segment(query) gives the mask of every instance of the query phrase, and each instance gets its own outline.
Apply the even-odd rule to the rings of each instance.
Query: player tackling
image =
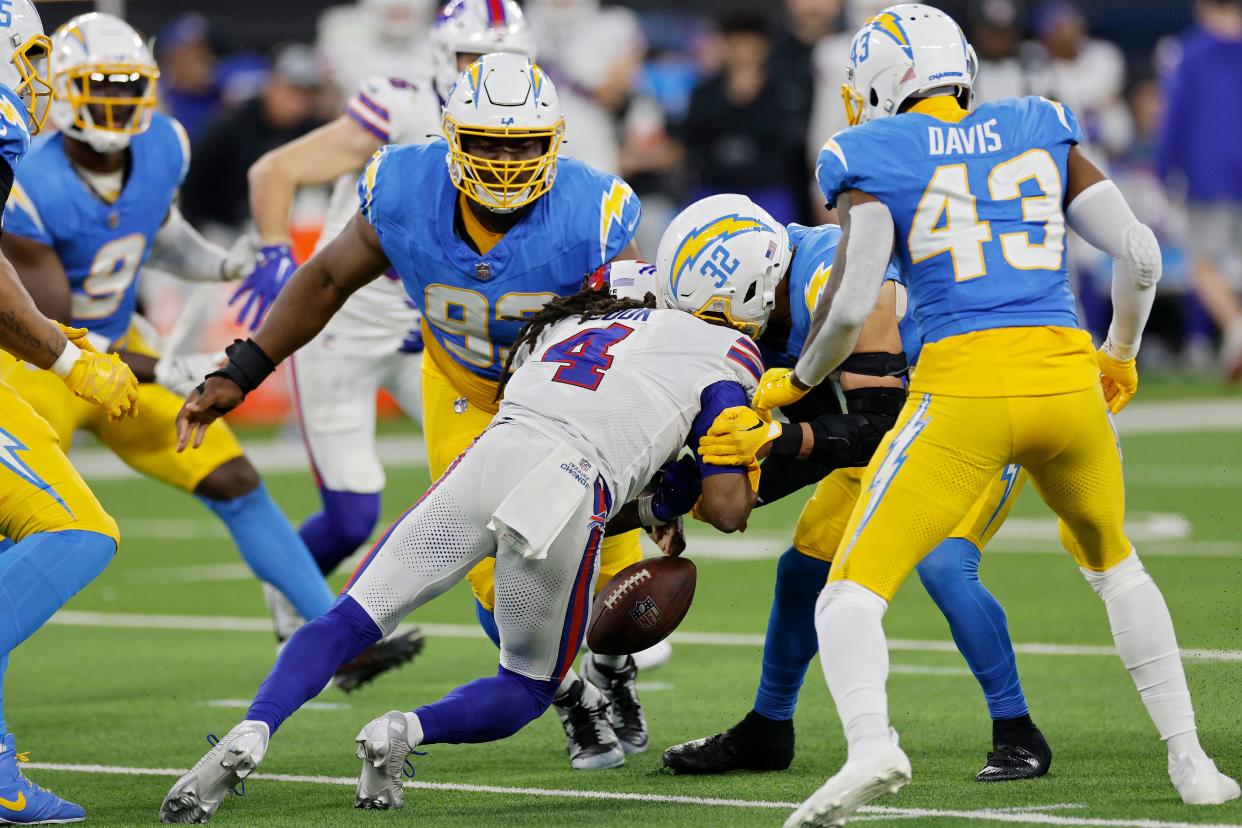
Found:
[[[854,37],[843,94],[852,127],[831,138],[820,153],[817,175],[825,197],[839,209],[845,231],[833,268],[832,302],[821,306],[802,355],[793,369],[774,369],[763,378],[753,404],[762,413],[795,402],[846,358],[881,289],[886,266],[894,250],[908,286],[913,312],[926,342],[905,408],[866,470],[862,490],[815,612],[822,664],[848,743],[847,763],[790,817],[786,826],[838,826],[862,805],[909,782],[912,768],[889,723],[885,685],[889,665],[882,620],[889,603],[909,571],[948,533],[1002,467],[1019,462],[1061,522],[1062,540],[1105,605],[1117,648],[1167,749],[1170,779],[1185,803],[1210,805],[1239,797],[1239,784],[1219,772],[1199,744],[1191,701],[1167,604],[1124,533],[1124,489],[1118,441],[1109,417],[1127,404],[1138,388],[1135,358],[1161,273],[1160,249],[1151,230],[1137,220],[1114,184],[1080,153],[1078,123],[1066,107],[1039,97],[1002,100],[967,112],[976,66],[974,53],[954,20],[928,5],[892,6],[870,20]],[[1098,353],[1078,322],[1065,268],[1065,225],[1113,257],[1113,321]]]

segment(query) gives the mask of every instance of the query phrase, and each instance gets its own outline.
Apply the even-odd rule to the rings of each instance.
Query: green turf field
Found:
[[[798,755],[790,772],[681,779],[660,772],[661,748],[729,726],[749,708],[756,680],[775,557],[784,548],[802,498],[757,512],[747,535],[722,542],[705,534],[693,537],[688,554],[700,564],[697,597],[668,666],[642,677],[654,747],[617,771],[570,772],[559,725],[551,713],[502,744],[430,747],[400,814],[353,811],[354,736],[376,714],[429,702],[456,684],[495,670],[495,650],[475,629],[468,592],[459,586],[416,618],[432,630],[425,652],[412,666],[348,697],[331,689],[287,723],[272,743],[262,773],[286,777],[252,779],[243,798],[226,801],[214,821],[222,825],[642,825],[775,825],[844,760],[841,733],[817,665],[812,667],[797,717]],[[274,647],[260,593],[212,516],[191,498],[145,481],[100,482],[95,489],[123,526],[124,552],[109,570],[13,656],[4,698],[10,728],[31,756],[30,777],[85,805],[93,825],[151,824],[172,778],[207,750],[206,733],[228,731],[273,660]],[[1028,490],[984,564],[984,579],[1007,607],[1032,710],[1057,754],[1050,776],[1033,782],[985,786],[971,781],[990,742],[982,695],[949,642],[947,628],[915,580],[906,585],[888,616],[894,671],[890,684],[893,719],[915,766],[914,783],[863,817],[877,825],[1030,825],[1105,826],[1242,825],[1242,804],[1197,809],[1181,805],[1166,776],[1163,750],[1110,643],[1104,611],[1067,556],[1058,553],[1050,515]],[[1170,603],[1184,648],[1200,651],[1187,665],[1204,743],[1227,773],[1242,775],[1242,604],[1238,597],[1242,561],[1242,436],[1186,433],[1126,437],[1130,512],[1139,548]],[[317,503],[308,474],[269,475],[269,485],[293,518],[302,519]],[[421,469],[391,470],[384,513],[395,516],[428,482]]]

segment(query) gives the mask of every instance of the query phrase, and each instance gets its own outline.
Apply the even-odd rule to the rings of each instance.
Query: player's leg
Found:
[[[1011,443],[1007,400],[960,398],[912,394],[893,429],[885,436],[864,475],[860,496],[834,560],[828,583],[817,601],[816,622],[823,671],[846,736],[848,756],[845,766],[799,808],[787,825],[829,824],[829,819],[843,818],[881,794],[897,790],[910,779],[910,765],[890,729],[885,685],[888,672],[888,651],[882,621],[892,596],[917,563],[948,535],[974,504],[995,474],[1010,461]]]
[[[792,761],[795,747],[793,717],[805,673],[819,648],[815,628],[815,603],[828,577],[831,562],[857,498],[863,469],[841,469],[821,480],[801,513],[794,534],[793,545],[778,560],[775,588],[765,636],[760,679],[752,710],[744,718],[725,732],[671,747],[664,753],[664,765],[678,773],[711,774],[743,769],[757,771],[786,769]]]
[[[1020,682],[1004,609],[978,578],[982,551],[1004,522],[1028,476],[1018,465],[1011,464],[1001,471],[951,535],[918,564],[917,572],[924,586],[945,617],[955,642],[981,687],[993,722],[992,747],[984,766],[975,778],[979,781],[1009,781],[1045,775],[1051,763],[1051,748],[1032,720]]]
[[[1022,409],[1024,430],[1038,438],[1027,448],[1031,461],[1023,461],[1043,499],[1063,521],[1062,537],[1089,583],[1104,602],[1117,651],[1139,690],[1140,696],[1167,749],[1170,778],[1184,801],[1190,804],[1216,803],[1239,797],[1239,784],[1218,772],[1199,744],[1193,708],[1173,625],[1165,600],[1123,531],[1125,501],[1120,446],[1098,386],[1075,394],[1030,399]],[[1055,432],[1046,424],[1057,423]]]
[[[116,553],[119,535],[114,520],[105,512],[61,450],[52,428],[6,385],[0,381],[0,445],[0,533],[14,542],[0,556],[0,601],[6,609],[0,616],[0,688],[13,650],[39,628],[72,597],[102,572]],[[0,704],[0,822],[75,821],[84,818],[83,808],[27,781],[17,763],[14,737],[7,732]]]

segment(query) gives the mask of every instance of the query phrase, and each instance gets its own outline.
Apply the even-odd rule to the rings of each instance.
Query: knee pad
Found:
[[[830,582],[820,593],[816,606],[816,615],[817,619],[832,607],[853,606],[875,614],[881,617],[886,613],[888,602],[878,594],[859,584],[850,581],[841,580]]]
[[[1122,595],[1151,581],[1150,577],[1136,552],[1133,552],[1121,562],[1100,573],[1079,567],[1084,576],[1093,589],[1106,603]]]

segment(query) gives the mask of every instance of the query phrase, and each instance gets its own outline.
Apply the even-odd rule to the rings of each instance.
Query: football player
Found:
[[[664,754],[664,765],[677,773],[708,774],[739,770],[783,770],[794,756],[793,714],[805,672],[817,650],[813,611],[846,522],[858,497],[862,471],[907,398],[902,380],[921,343],[912,315],[897,321],[898,271],[890,265],[881,294],[838,378],[782,412],[795,423],[763,430],[750,409],[731,411],[711,430],[701,449],[706,462],[765,459],[758,495],[765,505],[809,483],[819,482],[798,520],[791,547],[780,558],[754,706],[744,719],[726,732],[671,747]],[[1042,776],[1051,764],[1051,750],[1030,717],[1018,675],[1004,610],[977,578],[981,551],[1005,520],[1024,477],[1015,465],[1002,471],[960,525],[917,568],[922,581],[948,621],[954,638],[981,686],[993,720],[993,748],[977,780],[1002,781]],[[736,276],[764,270],[771,262],[763,246],[737,244],[740,216],[753,216],[755,209],[743,195],[717,195],[693,204],[675,218],[660,245],[661,271],[679,274],[678,302],[685,308],[709,303],[732,285],[709,278],[719,263]],[[841,231],[836,225],[809,228],[794,224],[787,228],[793,251],[788,277],[779,284],[770,324],[758,341],[767,366],[788,367],[795,365],[827,286]],[[700,289],[697,295],[684,289],[688,281]]]
[[[82,821],[85,809],[29,781],[19,768],[26,754],[18,754],[3,717],[2,690],[10,653],[108,565],[118,548],[119,535],[117,527],[66,458],[50,426],[4,382],[0,381],[0,546],[0,597],[6,609],[0,618],[0,823],[25,825]],[[137,379],[115,354],[99,355],[85,338],[85,330],[60,327],[39,312],[6,259],[0,256],[0,349],[51,376],[69,392],[113,419],[133,415],[138,393]],[[47,65],[51,47],[36,9],[28,0],[12,0],[0,17],[0,205],[8,200],[15,171],[44,122],[53,94]]]
[[[1151,230],[1137,220],[1115,185],[1080,152],[1078,122],[1066,107],[1038,96],[987,103],[968,113],[976,59],[958,25],[943,11],[917,3],[888,7],[855,35],[844,92],[851,127],[830,139],[819,156],[818,179],[827,201],[838,208],[844,231],[833,267],[840,284],[819,314],[795,368],[774,370],[761,383],[753,405],[762,414],[795,402],[847,357],[883,285],[885,267],[895,250],[910,293],[910,304],[925,342],[906,406],[863,475],[862,489],[815,612],[824,675],[843,724],[848,748],[847,762],[787,820],[787,826],[840,825],[861,806],[908,783],[912,768],[890,727],[886,699],[887,649],[881,618],[904,577],[964,516],[1000,470],[1019,462],[1061,522],[1062,540],[1105,605],[1116,647],[1167,750],[1169,777],[1184,803],[1220,803],[1239,797],[1239,784],[1218,771],[1199,743],[1191,701],[1167,605],[1124,532],[1124,492],[1119,444],[1108,413],[1121,411],[1137,390],[1136,354],[1162,269],[1159,247]],[[1065,270],[1065,225],[1113,257],[1113,321],[1098,352],[1079,324]]]
[[[190,158],[185,133],[176,121],[155,111],[158,70],[143,40],[127,23],[111,15],[93,13],[75,17],[60,27],[53,36],[52,79],[58,94],[50,113],[60,132],[32,152],[17,177],[7,209],[3,248],[43,312],[89,330],[88,338],[99,351],[116,350],[142,381],[138,415],[121,422],[107,420],[96,408],[72,399],[56,378],[18,366],[9,367],[9,382],[50,424],[66,448],[79,428],[90,430],[129,465],[148,476],[195,494],[227,527],[243,557],[259,578],[278,587],[306,618],[329,608],[334,597],[305,547],[269,494],[232,433],[222,428],[199,455],[177,454],[173,425],[181,398],[168,388],[192,387],[214,362],[204,354],[164,359],[132,328],[138,275],[147,261],[189,280],[206,282],[240,278],[253,257],[242,243],[229,253],[205,241],[182,217],[173,200]]]
[[[394,627],[404,616],[447,590],[483,557],[495,558],[496,621],[501,630],[500,666],[495,676],[475,680],[412,712],[390,711],[365,725],[357,737],[357,756],[363,760],[354,806],[369,809],[401,808],[405,802],[401,772],[413,749],[426,744],[488,742],[513,734],[548,708],[576,656],[585,630],[605,525],[612,517],[630,526],[666,524],[696,504],[700,516],[724,532],[742,529],[755,499],[747,467],[694,467],[704,478],[688,501],[676,485],[641,496],[640,491],[661,467],[698,439],[722,409],[744,403],[762,371],[758,348],[739,330],[762,319],[706,322],[676,310],[655,310],[649,293],[640,301],[617,299],[603,286],[548,301],[511,342],[500,377],[516,363],[496,419],[380,541],[355,573],[342,598],[327,614],[307,623],[290,639],[243,720],[173,786],[160,807],[164,822],[203,822],[210,818],[230,789],[258,767],[279,724],[318,692],[333,666]],[[200,442],[212,421],[235,406],[291,352],[309,340],[349,293],[387,267],[410,239],[389,216],[395,200],[380,169],[366,185],[364,210],[379,229],[359,218],[298,272],[253,340],[232,346],[229,363],[188,400],[178,425],[182,444]],[[402,150],[379,161],[406,173]]]
[[[323,506],[298,531],[325,575],[330,573],[369,538],[379,518],[385,474],[375,446],[376,391],[385,387],[409,417],[422,419],[420,366],[423,341],[419,314],[394,271],[358,290],[313,341],[290,359],[294,402]],[[271,272],[274,280],[295,270],[287,219],[298,187],[336,181],[317,251],[331,241],[357,212],[356,189],[359,174],[371,156],[385,144],[426,143],[440,134],[440,108],[460,72],[486,52],[510,52],[534,57],[530,33],[514,0],[455,0],[442,10],[428,38],[432,63],[423,71],[412,65],[412,78],[372,78],[362,83],[336,120],[260,158],[250,170],[250,200],[261,244],[259,269]],[[270,587],[265,587],[277,626],[278,639],[287,639],[302,621]]]

